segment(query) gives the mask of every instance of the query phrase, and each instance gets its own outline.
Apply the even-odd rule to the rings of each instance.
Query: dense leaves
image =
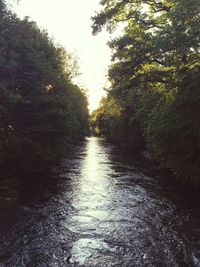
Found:
[[[79,140],[88,134],[88,119],[87,100],[85,95],[81,89],[74,85],[71,80],[76,72],[76,66],[71,58],[62,47],[55,46],[53,42],[45,31],[41,31],[34,22],[29,21],[28,19],[20,20],[7,9],[4,2],[1,0],[0,3],[0,163],[12,165],[17,168],[21,168],[29,170],[36,170],[45,168],[52,164],[59,161],[66,153],[67,149],[66,145]]]
[[[113,62],[109,70],[109,77],[111,84],[107,97],[99,109],[93,113],[93,124],[99,132],[108,137],[112,136],[113,141],[126,141],[135,152],[135,144],[141,144],[136,148],[143,149],[144,145],[152,152],[163,165],[173,169],[181,181],[191,181],[196,184],[200,184],[200,92],[199,88],[200,76],[200,6],[198,0],[164,0],[160,1],[154,0],[105,0],[100,2],[103,7],[101,12],[93,18],[93,33],[98,33],[105,25],[110,32],[120,25],[124,27],[123,34],[109,43],[113,51]],[[121,112],[113,115],[112,108]],[[112,122],[117,121],[118,128]],[[110,103],[115,103],[110,109]]]

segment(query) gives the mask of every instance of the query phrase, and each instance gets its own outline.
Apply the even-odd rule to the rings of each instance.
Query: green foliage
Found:
[[[109,77],[111,85],[106,99],[110,99],[120,107],[120,122],[124,122],[117,129],[117,137],[113,139],[118,142],[126,140],[129,144],[137,143],[140,135],[141,144],[147,143],[147,146],[164,165],[174,170],[181,181],[191,181],[196,184],[200,184],[200,165],[199,159],[200,147],[199,143],[200,123],[199,97],[200,61],[200,6],[198,0],[173,0],[169,1],[141,0],[105,0],[101,2],[103,10],[93,18],[93,33],[98,33],[105,25],[111,33],[120,23],[124,26],[123,35],[110,42],[113,53],[113,62],[109,70]],[[107,129],[110,124],[110,120],[106,120],[107,103],[104,99],[104,104],[96,113],[96,122],[102,131],[102,125],[98,123],[100,114],[104,121],[103,128]],[[143,144],[138,147],[143,150]],[[114,126],[109,126],[114,130]],[[107,132],[102,132],[107,136]],[[137,135],[132,134],[135,131]]]
[[[92,113],[91,120],[91,125],[94,133],[98,136],[105,136],[109,141],[117,143],[126,148],[135,152],[139,151],[144,148],[144,139],[142,135],[140,126],[137,119],[134,116],[134,112],[129,105],[125,110],[118,101],[117,103],[116,98],[110,97],[102,99],[100,107]]]
[[[80,140],[88,133],[88,117],[87,100],[85,94],[78,87],[73,84],[71,80],[77,72],[77,66],[71,56],[67,54],[62,47],[56,47],[45,31],[41,31],[34,22],[30,22],[28,19],[20,20],[6,9],[4,2],[0,1],[0,52],[1,50],[0,59],[0,163],[10,165],[29,170],[36,170],[46,168],[51,164],[58,162],[66,153],[66,148],[67,144]]]

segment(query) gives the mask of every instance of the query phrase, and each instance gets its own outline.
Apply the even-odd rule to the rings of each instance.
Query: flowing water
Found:
[[[100,139],[92,137],[76,147],[57,172],[47,177],[29,177],[25,179],[1,177],[0,198],[0,266],[19,267],[43,267],[54,266],[100,267],[171,266],[200,266],[200,209],[198,200],[189,194],[179,192],[163,177],[154,171],[137,157],[122,151]]]

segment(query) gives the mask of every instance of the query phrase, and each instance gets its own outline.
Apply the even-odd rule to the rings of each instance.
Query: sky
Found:
[[[73,53],[78,59],[81,75],[74,80],[78,85],[88,89],[89,103],[89,107],[90,111],[96,109],[102,96],[106,94],[103,89],[107,83],[106,75],[109,63],[110,65],[111,56],[111,52],[107,44],[109,40],[109,35],[105,30],[97,36],[93,36],[91,26],[92,22],[90,17],[94,16],[96,11],[100,10],[101,6],[99,4],[100,0],[24,0],[20,0],[18,5],[13,4],[13,8],[19,17],[29,16],[31,20],[36,21],[38,25],[41,29],[46,29],[51,37],[58,43],[65,47],[68,52]]]

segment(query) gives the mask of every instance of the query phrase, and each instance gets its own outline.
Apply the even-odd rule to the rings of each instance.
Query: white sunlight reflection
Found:
[[[105,146],[101,146],[101,141],[94,137],[88,138],[88,141],[83,162],[84,163],[80,166],[81,172],[76,185],[76,188],[72,189],[76,194],[73,199],[72,204],[76,211],[68,223],[68,227],[71,231],[81,234],[80,238],[74,243],[71,253],[72,257],[70,262],[82,264],[94,254],[94,249],[98,250],[109,246],[100,238],[97,235],[98,230],[102,227],[102,223],[106,224],[106,223],[109,218],[109,208],[111,200],[110,197],[110,191],[109,178],[113,172],[110,166],[110,161],[108,157],[109,154],[105,152]]]
[[[96,138],[90,138],[87,144],[86,154],[87,153],[85,158],[81,167],[81,172],[77,197],[74,201],[73,205],[78,208],[80,212],[78,216],[84,216],[86,220],[98,219],[102,219],[102,217],[107,217],[107,212],[105,207],[109,202],[109,198],[108,194],[109,190],[109,176],[111,171],[107,164],[103,163],[108,162],[108,158],[103,149],[99,144]]]

